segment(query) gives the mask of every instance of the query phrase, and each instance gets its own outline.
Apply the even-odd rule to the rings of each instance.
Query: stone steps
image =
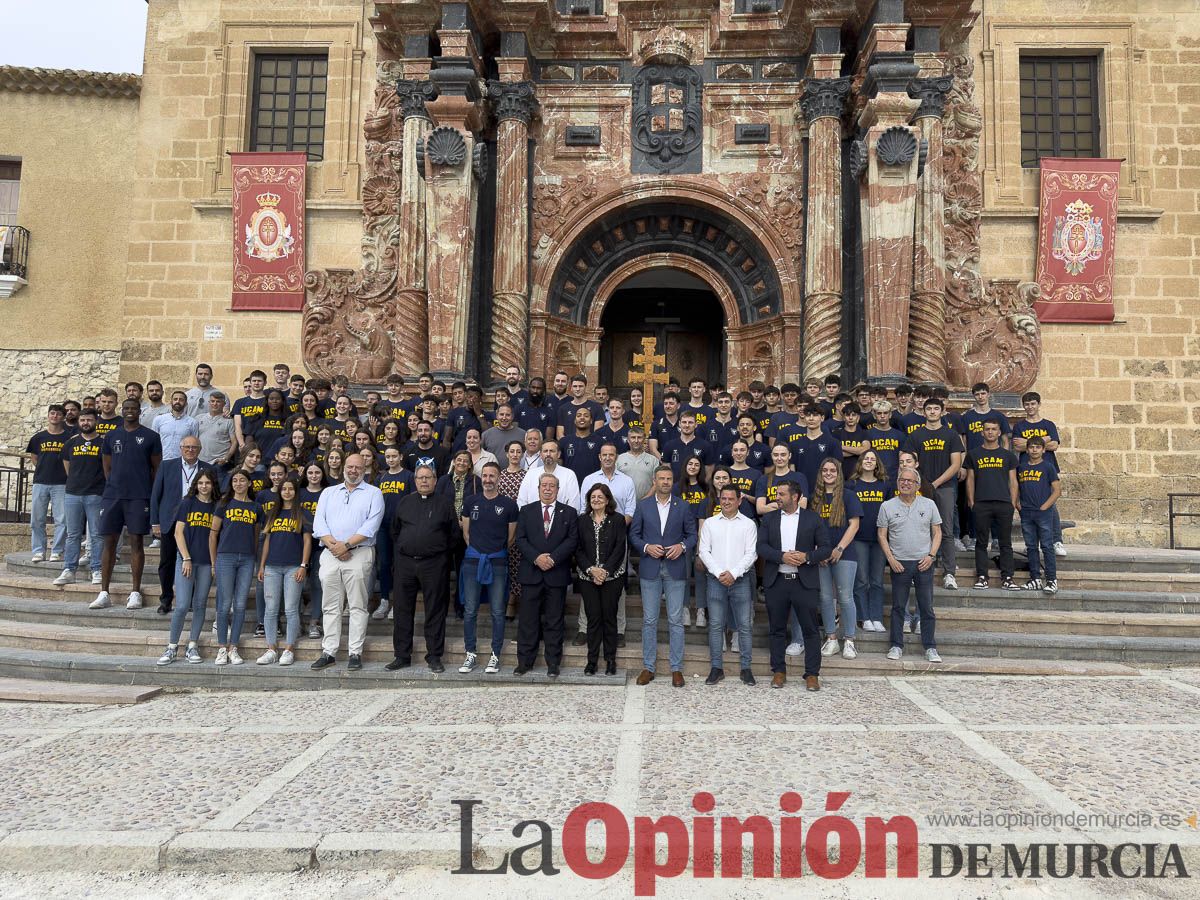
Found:
[[[162,693],[162,688],[155,686],[142,687],[107,684],[72,683],[41,680],[10,678],[0,678],[0,701],[106,705],[124,705],[144,702]]]

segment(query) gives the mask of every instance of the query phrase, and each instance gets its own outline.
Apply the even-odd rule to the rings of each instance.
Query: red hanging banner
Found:
[[[303,152],[262,153],[232,153],[234,260],[232,310],[301,311],[305,299],[305,207],[307,154]]]
[[[1121,159],[1042,158],[1038,261],[1036,278],[1041,290],[1041,299],[1034,304],[1039,321],[1054,323],[1106,323],[1114,320],[1112,288],[1115,253],[1119,169]]]

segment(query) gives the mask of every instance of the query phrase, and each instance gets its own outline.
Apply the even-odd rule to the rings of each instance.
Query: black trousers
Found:
[[[988,573],[989,558],[988,554],[989,538],[994,528],[998,533],[1000,552],[1000,570],[1003,578],[1012,578],[1014,571],[1014,563],[1012,543],[1013,506],[1010,501],[981,501],[977,500],[973,508],[973,519],[975,526],[975,564],[977,577]]]
[[[821,633],[819,625],[819,590],[804,587],[798,579],[788,579],[781,573],[765,593],[769,627],[770,664],[773,673],[786,673],[785,651],[789,641],[788,621],[791,610],[796,613],[803,635],[805,668],[804,676],[819,675],[821,663]]]
[[[531,668],[536,660],[539,642],[539,629],[544,642],[544,654],[547,666],[560,666],[562,657],[564,638],[564,617],[567,586],[551,586],[543,582],[536,584],[523,583],[518,612],[517,649],[518,663],[525,668]],[[615,609],[614,605],[613,626],[615,632]]]
[[[444,652],[445,638],[445,625],[449,601],[448,564],[444,554],[421,559],[396,554],[393,559],[393,647],[395,657],[411,661],[416,601],[418,590],[422,593],[424,604],[424,635],[426,643],[426,661],[440,659]]]
[[[173,527],[169,529],[162,529],[160,552],[160,561],[158,567],[158,573],[161,589],[160,593],[161,601],[169,606],[173,604],[175,573],[178,551],[175,538],[175,531]]]
[[[587,662],[592,665],[597,664],[602,644],[606,662],[615,662],[617,643],[617,612],[619,600],[624,586],[624,576],[605,581],[600,587],[587,579],[580,581],[580,590],[587,618]]]

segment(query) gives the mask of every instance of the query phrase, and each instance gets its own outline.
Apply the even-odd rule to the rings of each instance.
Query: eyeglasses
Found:
[[[920,482],[915,479],[898,479],[897,484],[917,484]]]

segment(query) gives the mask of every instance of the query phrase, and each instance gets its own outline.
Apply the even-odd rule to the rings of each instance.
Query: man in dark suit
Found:
[[[212,470],[210,465],[199,460],[200,446],[199,437],[187,436],[180,443],[181,457],[163,460],[157,471],[152,489],[150,504],[150,521],[154,537],[161,541],[158,571],[161,589],[160,603],[157,611],[161,616],[171,612],[174,595],[174,582],[177,554],[175,539],[176,514],[183,498],[201,471]]]
[[[653,474],[654,493],[637,504],[630,531],[630,540],[642,557],[638,573],[643,607],[642,643],[644,668],[636,680],[639,685],[646,685],[654,678],[658,648],[657,627],[662,595],[666,594],[669,635],[669,658],[673,687],[684,686],[682,671],[684,644],[683,612],[687,594],[686,560],[695,547],[697,538],[696,520],[683,500],[672,493],[674,476],[670,465],[660,465]]]
[[[815,512],[800,507],[799,486],[781,481],[777,486],[779,509],[766,514],[759,523],[757,553],[764,562],[764,583],[769,623],[770,664],[773,673],[772,688],[782,688],[786,680],[785,649],[787,644],[789,612],[795,612],[803,634],[806,686],[811,691],[819,690],[821,632],[818,625],[819,603],[819,575],[817,565],[831,556],[832,546],[827,526]]]
[[[513,675],[523,675],[533,667],[539,645],[539,625],[545,643],[544,652],[549,678],[559,676],[564,640],[564,617],[566,592],[571,580],[570,564],[574,556],[578,535],[578,513],[574,507],[558,502],[558,476],[548,473],[539,477],[538,488],[539,500],[523,507],[518,513],[516,542],[522,554],[518,575],[522,587],[518,613],[518,660]]]

